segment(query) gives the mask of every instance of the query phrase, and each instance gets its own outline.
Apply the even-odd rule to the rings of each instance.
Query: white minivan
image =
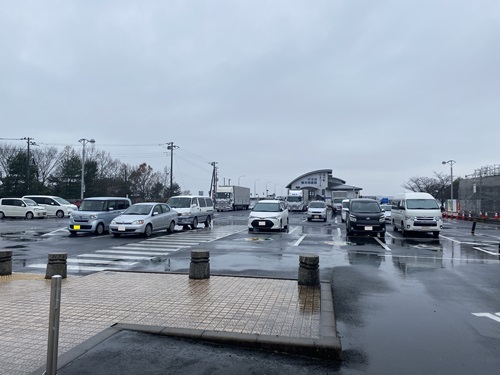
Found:
[[[175,196],[168,199],[167,204],[178,212],[178,221],[177,225],[186,226],[191,226],[192,229],[196,229],[199,223],[204,223],[205,227],[210,226],[215,210],[213,200],[209,197],[185,195],[187,196]]]
[[[433,196],[428,193],[420,192],[409,192],[394,195],[392,202],[391,220],[394,232],[400,230],[405,237],[410,232],[431,232],[434,238],[438,238],[440,231],[443,227],[442,214],[438,203]]]
[[[60,197],[56,196],[44,195],[27,195],[22,198],[28,198],[34,200],[37,204],[46,208],[48,216],[55,216],[58,218],[69,217],[70,213],[73,211],[79,210],[77,206]]]

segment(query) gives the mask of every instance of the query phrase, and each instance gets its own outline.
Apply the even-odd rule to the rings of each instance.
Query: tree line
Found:
[[[28,151],[18,146],[0,143],[0,197],[18,197],[28,194],[56,195],[69,199],[80,199],[81,188],[82,156],[71,146],[67,146],[61,151],[52,146],[31,148],[28,156]],[[98,149],[93,145],[86,148],[85,165],[85,196],[130,196],[134,201],[165,200],[172,196],[181,194],[181,187],[174,181],[170,187],[167,168],[161,172],[155,170],[145,162],[139,165],[131,165],[112,158],[109,153]]]

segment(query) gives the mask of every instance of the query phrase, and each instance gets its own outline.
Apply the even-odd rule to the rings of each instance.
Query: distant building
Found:
[[[300,189],[308,191],[309,200],[319,199],[326,200],[330,200],[335,197],[339,197],[354,198],[358,197],[362,188],[351,185],[347,185],[345,181],[332,175],[332,169],[322,169],[309,172],[298,177],[291,182],[286,187],[287,189],[296,190]]]

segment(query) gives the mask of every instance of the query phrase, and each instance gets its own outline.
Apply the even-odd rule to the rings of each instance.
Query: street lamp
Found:
[[[270,182],[269,180],[267,183],[266,181],[266,199],[268,196],[268,187],[267,187]]]
[[[238,177],[238,186],[240,186],[240,179],[241,177],[245,177],[246,176],[242,175]]]
[[[256,179],[255,181],[254,179],[254,197],[256,197],[256,182],[259,181],[260,181],[260,179]]]
[[[81,182],[81,199],[85,198],[84,197],[85,187],[84,177],[85,169],[85,147],[87,143],[91,143],[94,144],[96,140],[92,139],[88,140],[88,139],[83,138],[78,141],[82,144],[83,148],[82,153],[82,163]]]
[[[451,199],[453,202],[453,164],[457,163],[456,162],[455,160],[449,160],[447,161],[442,161],[442,164],[450,164],[451,172]]]

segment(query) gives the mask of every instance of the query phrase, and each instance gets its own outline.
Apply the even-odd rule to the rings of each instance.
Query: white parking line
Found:
[[[480,251],[481,251],[490,255],[499,255],[499,253],[497,252],[493,252],[483,249],[484,248],[474,246],[473,249]]]
[[[383,242],[377,237],[375,237],[375,239],[386,251],[391,252],[393,251]]]
[[[293,245],[294,246],[298,246],[306,236],[305,234],[301,236]]]
[[[169,252],[158,252],[138,251],[126,251],[126,254],[135,255],[142,255],[147,256],[145,255],[153,256],[157,256],[168,255],[171,253]],[[97,250],[96,253],[101,253],[120,254],[124,254],[124,252],[120,250]]]
[[[67,227],[62,227],[64,228],[60,228],[48,233],[42,235],[42,237],[45,236],[52,236],[57,234],[58,232],[65,231],[68,233],[69,233],[67,229]]]

